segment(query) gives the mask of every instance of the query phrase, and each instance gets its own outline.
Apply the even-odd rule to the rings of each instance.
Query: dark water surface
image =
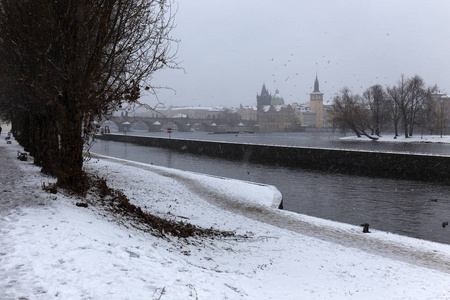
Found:
[[[306,171],[240,162],[234,162],[220,159],[177,152],[166,149],[141,146],[133,144],[109,141],[99,141],[93,146],[92,152],[125,159],[179,169],[275,185],[283,193],[284,209],[312,216],[357,225],[368,222],[372,228],[423,239],[450,244],[450,227],[442,228],[442,221],[450,221],[450,186],[431,183],[385,179],[376,179],[363,177]],[[333,143],[338,148],[353,148],[353,144],[359,147],[369,147],[364,143],[341,143],[336,137],[329,134],[312,135],[303,133],[263,135],[251,134],[238,136],[232,135],[206,135],[204,132],[201,139],[219,139],[245,143],[250,142],[281,145],[286,141],[294,141],[302,146],[330,147]],[[421,144],[417,144],[418,152],[433,153],[446,153],[448,145]],[[386,151],[396,151],[392,148],[414,153],[414,145],[388,144]],[[194,137],[200,133],[186,133],[183,135]],[[177,137],[173,133],[172,138]]]

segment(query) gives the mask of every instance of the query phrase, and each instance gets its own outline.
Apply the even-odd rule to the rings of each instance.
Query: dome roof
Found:
[[[278,88],[275,92],[275,94],[272,98],[272,104],[275,105],[284,105],[284,100],[282,96],[280,94]]]

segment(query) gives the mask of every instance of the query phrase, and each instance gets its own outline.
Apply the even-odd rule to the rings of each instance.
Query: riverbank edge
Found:
[[[260,164],[271,165],[296,169],[302,169],[359,176],[421,181],[436,182],[450,185],[450,157],[434,155],[398,153],[390,152],[378,152],[343,149],[310,148],[302,147],[244,144],[225,142],[180,139],[114,134],[95,135],[96,139],[137,144],[147,146],[165,148],[181,152],[197,155],[202,155],[235,161],[243,161]]]
[[[176,174],[176,176],[187,180],[191,177],[195,176],[196,177],[209,178],[215,180],[226,182],[231,185],[234,182],[239,182],[244,183],[248,185],[257,187],[264,188],[270,191],[273,197],[270,202],[266,204],[268,208],[275,209],[283,209],[283,197],[281,193],[278,188],[273,185],[249,181],[230,178],[208,174],[201,173],[189,171],[183,171],[175,169],[169,169],[164,167],[160,167],[138,162],[100,154],[96,153],[90,153],[90,159],[99,159],[125,165],[132,166],[138,166],[142,168],[151,168],[151,172],[159,173],[157,172]]]
[[[118,222],[94,206],[78,207],[79,197],[65,193],[50,194],[42,189],[42,182],[52,182],[56,179],[46,176],[30,161],[19,161],[16,157],[17,150],[24,151],[14,140],[12,145],[0,146],[2,165],[11,167],[2,171],[4,187],[2,204],[8,205],[0,219],[1,234],[0,299],[145,299],[152,295],[164,299],[243,299],[370,299],[375,296],[381,298],[447,299],[450,291],[447,285],[450,267],[450,245],[426,241],[375,230],[369,234],[361,233],[361,227],[270,208],[270,199],[260,202],[265,195],[244,189],[238,189],[232,180],[217,192],[238,204],[226,209],[216,205],[217,201],[203,187],[212,178],[199,175],[176,176],[184,171],[130,162],[140,168],[95,159],[85,163],[86,170],[108,180],[108,184],[130,196],[134,204],[159,213],[171,219],[187,217],[196,225],[234,231],[249,236],[243,239],[165,239],[144,233],[127,222]],[[190,192],[189,186],[195,188],[195,193]],[[17,203],[7,203],[15,198]],[[213,182],[208,188],[216,186]]]

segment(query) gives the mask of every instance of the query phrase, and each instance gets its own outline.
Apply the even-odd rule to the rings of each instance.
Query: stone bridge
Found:
[[[205,131],[216,132],[225,131],[223,132],[232,131],[255,131],[254,121],[247,121],[243,120],[236,124],[230,125],[225,124],[225,120],[211,118],[207,119],[187,118],[177,118],[155,117],[118,116],[113,116],[109,118],[103,118],[100,123],[101,125],[106,121],[114,122],[117,126],[119,132],[124,132],[124,129],[129,130],[136,123],[144,124],[148,126],[148,132],[154,131],[153,132],[159,131],[164,127],[173,126],[174,123],[180,132],[186,132],[191,130],[193,126],[199,124],[203,127]]]

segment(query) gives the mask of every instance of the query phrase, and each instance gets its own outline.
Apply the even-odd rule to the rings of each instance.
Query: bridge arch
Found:
[[[111,116],[109,121],[113,122],[117,126],[112,125],[118,132],[123,132],[125,122],[129,122],[132,130],[139,124],[143,126],[143,124],[148,126],[148,131],[158,132],[163,128],[167,128],[166,124],[170,122],[169,126],[175,130],[182,132],[194,130],[215,131],[217,127],[221,125],[224,126],[225,122],[217,119],[190,118],[186,117],[180,118],[152,117],[119,116]],[[227,125],[231,128],[237,127],[240,130],[255,130],[254,121],[239,120],[243,124],[235,125]]]
[[[192,129],[196,131],[206,131],[206,126],[204,124],[200,123],[196,123],[192,125]]]
[[[112,132],[117,132],[119,131],[119,127],[117,123],[111,120],[106,120],[100,123],[100,131],[101,129],[105,130],[105,128],[109,128],[109,131]]]
[[[141,120],[135,120],[130,126],[132,130],[137,131],[148,131],[150,130],[150,126],[145,121]]]

